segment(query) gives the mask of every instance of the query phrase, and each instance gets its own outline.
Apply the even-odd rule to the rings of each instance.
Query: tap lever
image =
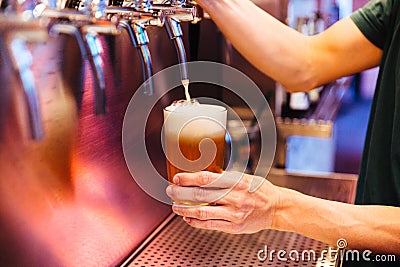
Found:
[[[149,0],[134,0],[133,3],[134,1],[134,6],[136,10],[141,11],[147,11],[151,10],[151,1]]]
[[[177,6],[182,7],[184,6],[186,1],[184,0],[171,0],[171,6]]]

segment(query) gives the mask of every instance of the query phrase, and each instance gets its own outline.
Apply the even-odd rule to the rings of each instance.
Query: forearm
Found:
[[[281,189],[284,197],[277,208],[273,224],[273,228],[281,230],[296,232],[315,239],[334,245],[338,239],[343,238],[348,242],[348,247],[352,249],[368,249],[376,253],[392,253],[400,255],[400,208],[396,207],[374,206],[359,206],[325,200],[312,197],[287,189]]]
[[[249,0],[197,0],[209,14],[225,36],[244,57],[262,72],[279,82],[289,91],[306,91],[317,86],[347,75],[353,74],[378,65],[381,59],[382,51],[367,40],[350,18],[346,18],[333,26],[323,33],[315,36],[304,36],[290,28],[259,8]]]
[[[316,81],[313,79],[308,54],[310,53],[307,37],[288,27],[270,15],[259,8],[250,1],[246,0],[200,0],[199,2],[211,16],[213,20],[221,30],[225,36],[244,57],[256,67],[267,75],[283,84],[285,87],[291,90],[305,90],[311,88],[316,85]]]

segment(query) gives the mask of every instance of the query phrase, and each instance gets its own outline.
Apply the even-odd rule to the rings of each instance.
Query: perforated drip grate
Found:
[[[318,266],[334,267],[335,263],[326,259],[320,260],[321,253],[324,257],[329,253],[322,253],[323,249],[328,251],[328,245],[312,239],[293,233],[268,230],[262,231],[258,233],[249,235],[233,235],[220,232],[195,229],[187,225],[180,217],[177,217],[169,224],[148,244],[146,248],[139,253],[130,264],[131,267],[142,266],[152,266],[156,267],[163,266],[185,266],[189,267],[193,266],[264,266],[295,267]],[[278,259],[277,252],[281,250],[285,251],[285,255],[280,255],[281,260]],[[257,257],[259,250],[267,251],[267,254],[261,253]],[[310,251],[315,251],[315,258],[313,255]],[[270,257],[272,250],[274,250],[271,259]],[[267,259],[261,259],[267,255]],[[286,257],[287,261],[281,259]],[[298,259],[294,260],[298,254]]]

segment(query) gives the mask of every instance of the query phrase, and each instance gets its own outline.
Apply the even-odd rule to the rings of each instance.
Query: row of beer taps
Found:
[[[13,22],[20,20],[23,27],[17,27],[19,32],[14,28],[0,27],[0,44],[9,59],[21,81],[21,86],[25,96],[30,124],[31,135],[34,140],[40,140],[44,135],[38,99],[38,94],[32,70],[32,55],[27,47],[27,43],[44,41],[39,36],[46,34],[53,36],[62,34],[69,35],[75,38],[80,49],[82,57],[89,62],[92,70],[95,84],[94,89],[94,114],[104,114],[106,110],[106,85],[101,54],[102,48],[97,38],[102,35],[116,35],[125,30],[128,34],[132,44],[138,51],[141,60],[143,80],[146,81],[144,94],[153,94],[154,88],[150,78],[153,74],[151,54],[149,48],[149,38],[146,31],[146,27],[165,27],[170,38],[174,43],[177,52],[181,73],[181,80],[188,80],[188,74],[186,64],[186,53],[182,38],[181,22],[186,21],[197,23],[203,18],[202,9],[192,0],[135,0],[131,1],[117,0],[44,0],[40,2],[27,0],[22,3],[18,0],[0,0],[0,22],[7,23],[10,13],[14,15]],[[39,23],[22,23],[28,20]]]

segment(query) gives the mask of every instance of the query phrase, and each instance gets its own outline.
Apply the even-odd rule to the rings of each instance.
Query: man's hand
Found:
[[[263,178],[244,174],[226,172],[219,174],[208,172],[199,172],[197,173],[183,173],[177,174],[174,178],[174,185],[170,185],[167,189],[167,193],[176,203],[209,204],[207,205],[198,205],[174,204],[172,208],[175,213],[184,217],[184,220],[190,225],[194,227],[212,230],[217,230],[235,234],[248,233],[252,233],[269,228],[273,228],[275,208],[280,201],[280,188],[273,185]]]

